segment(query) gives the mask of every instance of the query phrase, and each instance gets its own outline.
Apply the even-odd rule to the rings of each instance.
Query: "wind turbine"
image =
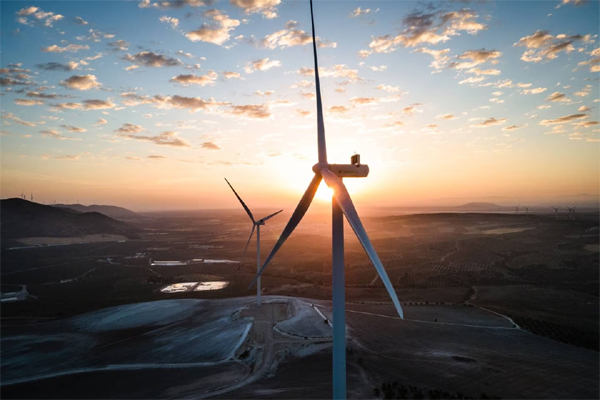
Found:
[[[525,209],[526,213],[527,215],[528,213],[528,211],[530,207],[524,206],[523,208]]]
[[[516,214],[518,214],[519,210],[519,206],[521,205],[517,205],[515,208],[516,210]]]
[[[564,206],[568,209],[569,213],[569,218],[570,220],[574,220],[575,219],[574,215],[576,206],[575,208],[575,206],[571,208],[572,207]]]
[[[321,96],[312,0],[310,2],[313,46],[314,68],[316,92],[318,147],[318,162],[312,168],[314,176],[286,226],[280,236],[251,285],[257,280],[281,247],[302,219],[309,207],[322,180],[334,191],[332,199],[332,248],[333,352],[333,399],[342,399],[346,398],[346,347],[345,324],[345,287],[344,264],[344,215],[373,264],[380,278],[388,292],[399,315],[403,320],[403,313],[399,300],[380,260],[369,239],[342,179],[344,177],[367,177],[369,170],[368,165],[360,165],[360,158],[357,154],[351,157],[352,164],[329,164],[327,158],[323,110]]]
[[[226,178],[224,178],[238,199],[250,218],[253,224],[252,229],[245,248],[242,257],[242,262],[243,262],[248,246],[256,228],[257,254],[257,274],[260,270],[261,265],[260,254],[260,226],[265,225],[265,221],[271,218],[284,210],[281,210],[259,220],[255,221],[254,217],[249,209]],[[257,285],[257,306],[261,306],[261,285],[260,278],[258,278]]]
[[[552,207],[555,211],[556,220],[558,220],[558,213],[557,215],[559,208],[560,210],[560,207],[556,207],[552,206]]]

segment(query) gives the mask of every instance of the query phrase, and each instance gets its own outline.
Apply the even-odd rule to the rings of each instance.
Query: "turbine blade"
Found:
[[[376,269],[380,278],[388,292],[400,317],[404,319],[402,308],[389,278],[364,228],[342,179],[329,170],[324,168],[321,171],[323,178],[328,186],[334,190],[334,195],[341,209],[360,242]]]
[[[276,215],[283,211],[284,210],[280,210],[268,216],[261,219],[262,222],[266,221]]]
[[[307,189],[302,197],[290,219],[264,263],[254,279],[249,286],[249,288],[253,286],[256,281],[260,276],[280,248],[291,234],[303,217],[308,209],[314,197],[322,178],[320,174],[315,174]]]
[[[312,31],[313,44],[314,62],[315,79],[316,91],[317,113],[318,141],[318,159],[320,163],[327,163],[327,156],[325,136],[325,132],[323,114],[321,95],[319,73],[318,68],[316,39],[314,21],[312,0],[310,0]]]
[[[253,223],[255,221],[251,212],[249,209],[235,190],[226,178],[225,179],[226,181],[246,211]]]

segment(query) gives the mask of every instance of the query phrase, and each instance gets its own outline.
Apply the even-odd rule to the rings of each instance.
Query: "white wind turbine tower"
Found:
[[[312,1],[310,0],[317,110],[318,146],[318,163],[311,168],[315,174],[294,212],[252,284],[259,279],[260,275],[302,219],[311,203],[322,179],[334,192],[332,200],[332,236],[333,324],[333,399],[342,399],[346,398],[346,346],[345,323],[345,287],[344,264],[344,226],[343,217],[344,215],[373,264],[380,278],[388,292],[400,317],[403,318],[403,312],[399,301],[389,278],[367,235],[343,181],[342,177],[367,177],[369,170],[368,165],[360,165],[360,159],[358,155],[352,156],[352,164],[328,164],[327,157],[323,112],[321,97]]]
[[[554,219],[558,220],[558,213],[557,215],[559,208],[560,210],[560,206],[558,207],[556,207],[552,206],[552,207],[555,211],[555,216],[556,218]]]
[[[257,274],[260,270],[261,265],[260,254],[260,226],[265,225],[265,221],[271,218],[284,210],[281,210],[259,220],[255,221],[254,217],[249,209],[226,178],[224,178],[238,199],[250,218],[253,224],[253,226],[249,237],[242,256],[242,261],[243,263],[248,246],[256,228],[257,254]],[[261,285],[260,278],[258,278],[257,285],[257,306],[261,306]]]

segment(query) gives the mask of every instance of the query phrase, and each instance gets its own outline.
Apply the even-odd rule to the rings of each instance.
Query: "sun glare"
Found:
[[[323,182],[322,181],[315,195],[315,198],[321,201],[326,202],[330,202],[334,193],[333,189],[331,189]]]

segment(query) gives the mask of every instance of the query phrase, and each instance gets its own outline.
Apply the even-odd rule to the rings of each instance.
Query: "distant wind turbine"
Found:
[[[569,213],[569,218],[570,220],[574,220],[575,218],[575,210],[576,206],[572,207],[564,206],[568,209]]]
[[[242,258],[242,262],[243,262],[248,246],[256,228],[257,252],[257,274],[260,270],[261,265],[260,254],[260,226],[265,225],[265,221],[266,221],[284,210],[281,210],[259,220],[255,221],[254,217],[249,209],[226,178],[224,178],[238,199],[250,218],[253,224],[252,229],[243,253]],[[261,306],[261,285],[260,278],[258,278],[257,285],[257,306]]]
[[[558,220],[558,210],[562,207],[558,206],[560,207],[556,207],[552,206],[552,207],[555,211],[555,216],[556,218],[554,219]]]
[[[332,207],[332,231],[333,329],[333,399],[342,399],[346,398],[346,346],[345,323],[345,288],[344,265],[344,215],[373,264],[381,280],[388,292],[401,319],[403,319],[403,311],[393,287],[382,264],[369,239],[342,179],[344,177],[364,177],[368,175],[369,169],[367,165],[361,165],[359,155],[353,155],[351,164],[329,164],[327,160],[325,133],[317,56],[317,49],[314,25],[313,4],[310,0],[312,30],[314,67],[316,94],[318,143],[318,163],[311,168],[315,174],[313,178],[290,219],[251,285],[258,279],[278,251],[300,222],[308,209],[322,180],[333,190]]]
[[[515,208],[516,210],[516,214],[518,214],[519,210],[519,206],[521,205],[517,205]]]
[[[522,207],[525,209],[526,213],[527,215],[528,213],[528,211],[530,207],[526,206]]]

